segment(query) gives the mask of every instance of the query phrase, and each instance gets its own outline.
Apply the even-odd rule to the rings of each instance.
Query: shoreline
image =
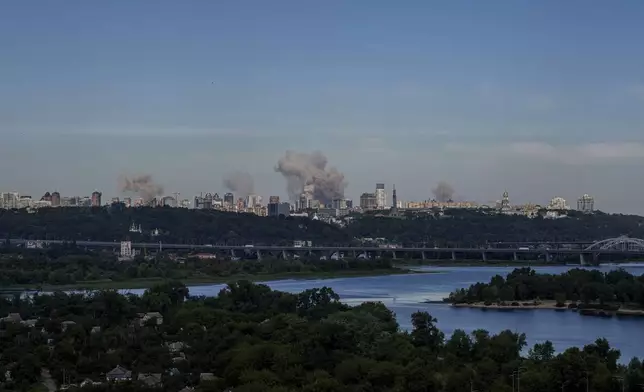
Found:
[[[391,269],[330,271],[326,272],[286,273],[258,275],[234,275],[223,277],[218,276],[206,277],[196,277],[183,279],[161,278],[148,278],[117,281],[107,280],[87,281],[61,285],[37,284],[18,286],[5,286],[0,289],[0,294],[4,294],[26,291],[44,291],[93,290],[109,290],[146,289],[156,284],[174,280],[180,281],[188,287],[193,286],[202,286],[218,284],[225,284],[232,281],[247,280],[254,282],[263,282],[279,280],[306,280],[367,277],[376,276],[417,274],[432,273],[399,268]]]
[[[466,303],[453,303],[443,302],[454,308],[461,308],[500,311],[531,310],[569,311],[576,312],[582,315],[605,317],[620,316],[629,316],[644,317],[644,309],[620,309],[614,310],[596,309],[590,308],[580,309],[576,307],[568,307],[572,302],[566,301],[563,307],[557,307],[555,301],[543,301],[536,303],[532,301],[519,302],[519,305],[513,305],[509,304],[503,305],[496,303],[488,305],[479,302],[470,304]]]

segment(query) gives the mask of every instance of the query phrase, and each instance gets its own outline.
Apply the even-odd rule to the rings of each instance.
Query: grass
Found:
[[[407,269],[397,268],[390,269],[358,270],[319,271],[311,272],[290,272],[270,274],[259,274],[255,275],[243,274],[224,276],[206,276],[177,279],[188,286],[228,283],[232,281],[247,280],[256,282],[292,279],[327,279],[353,277],[379,276],[418,273]],[[144,289],[170,279],[158,277],[160,278],[141,278],[115,281],[109,280],[80,281],[72,284],[56,285],[43,284],[39,285],[5,286],[0,291],[13,292],[27,290],[35,290],[46,291],[120,289]]]

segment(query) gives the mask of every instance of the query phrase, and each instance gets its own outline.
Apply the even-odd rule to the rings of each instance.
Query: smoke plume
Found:
[[[163,194],[163,187],[160,185],[154,182],[151,175],[144,175],[133,177],[129,177],[124,175],[119,178],[119,187],[122,192],[130,192],[136,194],[147,202]]]
[[[337,198],[343,198],[345,189],[347,185],[344,175],[335,168],[326,168],[328,160],[324,154],[318,151],[311,153],[304,153],[288,150],[282,158],[280,158],[274,170],[280,173],[287,179],[287,190],[291,200],[298,200],[301,194],[305,193],[312,198],[326,204]]]
[[[454,190],[452,186],[448,183],[444,181],[440,181],[436,187],[437,188],[431,189],[435,199],[440,202],[446,202],[452,200],[454,195]]]
[[[235,194],[235,196],[244,198],[253,193],[254,189],[254,182],[253,178],[250,174],[246,172],[237,171],[229,173],[224,177],[223,182],[224,186],[229,190]]]

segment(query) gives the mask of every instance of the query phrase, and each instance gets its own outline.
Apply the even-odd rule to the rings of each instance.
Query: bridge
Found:
[[[359,258],[390,257],[397,259],[448,260],[456,261],[465,259],[486,261],[491,260],[542,260],[547,262],[562,259],[578,258],[581,265],[586,265],[588,259],[592,265],[600,262],[600,256],[621,259],[644,257],[644,240],[622,236],[594,242],[582,248],[552,248],[539,245],[513,248],[505,247],[456,247],[452,248],[442,247],[390,247],[386,248],[373,246],[314,246],[310,247],[267,245],[209,245],[150,243],[131,243],[131,247],[136,249],[200,251],[207,253],[230,255],[232,257],[251,254],[260,260],[263,256],[280,257],[318,256],[322,258]],[[121,243],[117,242],[85,241],[75,241],[76,246],[88,248],[111,248],[115,250],[120,249]],[[66,244],[66,241],[41,241],[17,239],[11,239],[10,243],[30,247],[37,247]],[[32,245],[38,242],[38,246]]]

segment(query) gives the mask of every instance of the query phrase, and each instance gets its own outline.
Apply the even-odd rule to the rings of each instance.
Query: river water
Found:
[[[441,300],[453,290],[466,287],[477,282],[488,282],[496,273],[505,276],[515,267],[419,267],[418,270],[429,272],[416,274],[316,280],[288,280],[264,282],[273,289],[295,293],[311,288],[329,286],[348,304],[357,304],[367,301],[380,301],[395,312],[401,328],[410,329],[410,315],[417,310],[427,311],[438,320],[438,326],[448,337],[456,328],[471,332],[477,329],[484,329],[494,333],[507,329],[526,334],[529,348],[536,343],[551,340],[558,352],[572,346],[580,347],[602,337],[607,338],[612,346],[622,350],[622,361],[626,362],[635,356],[644,357],[644,318],[605,318],[582,316],[575,312],[567,311],[538,310],[501,311],[460,308],[453,308],[448,305],[422,303],[427,300]],[[224,284],[189,287],[191,295],[216,296]],[[534,267],[538,272],[559,274],[572,267],[556,266],[552,267]],[[630,265],[620,266],[631,273],[639,275],[644,273],[644,265]],[[598,268],[605,271],[619,267],[615,265],[606,265]],[[129,292],[139,293],[143,290],[130,290]]]

